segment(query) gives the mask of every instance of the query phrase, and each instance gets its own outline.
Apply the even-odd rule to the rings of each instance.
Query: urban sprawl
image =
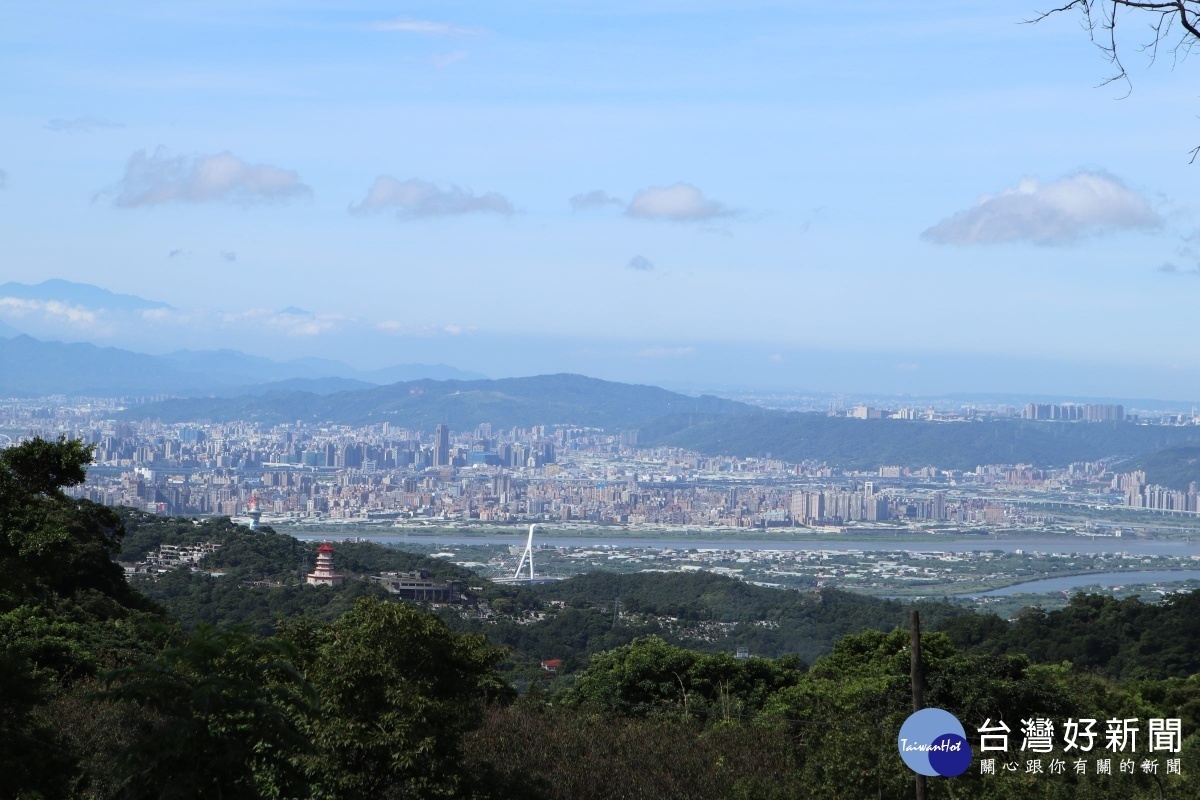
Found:
[[[968,470],[880,465],[873,470],[845,471],[824,463],[707,456],[678,449],[639,447],[637,431],[610,432],[567,425],[544,425],[498,430],[485,423],[466,431],[439,425],[433,433],[399,428],[386,423],[363,427],[300,423],[268,426],[251,422],[167,425],[154,421],[114,421],[121,406],[116,400],[7,401],[0,408],[0,430],[10,431],[0,445],[34,436],[78,438],[94,446],[94,465],[76,495],[104,504],[130,506],[163,515],[218,515],[303,524],[353,522],[370,524],[580,522],[602,525],[761,528],[784,526],[835,527],[878,523],[959,526],[1034,526],[1047,523],[1049,511],[1086,507],[1123,507],[1186,514],[1200,509],[1196,487],[1184,492],[1148,484],[1142,472],[1114,474],[1115,457],[1051,470],[1026,464],[987,464]],[[1030,405],[1020,416],[1052,420],[1126,420],[1121,406]],[[855,407],[845,416],[914,419],[916,414]]]

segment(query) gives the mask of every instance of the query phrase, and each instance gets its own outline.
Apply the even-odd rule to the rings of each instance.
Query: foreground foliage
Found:
[[[188,617],[183,624],[140,595],[111,560],[127,531],[120,515],[63,493],[81,480],[90,452],[78,443],[33,441],[0,454],[0,798],[473,798],[477,800],[584,798],[907,798],[914,780],[896,752],[896,732],[911,710],[907,631],[875,631],[895,609],[836,595],[771,594],[722,579],[647,577],[610,587],[603,578],[576,582],[558,635],[569,638],[571,621],[608,619],[608,629],[578,632],[578,674],[534,682],[518,701],[498,669],[505,654],[479,634],[455,632],[435,614],[364,591],[336,593],[298,585],[278,571],[267,594],[244,582],[277,556],[291,558],[296,541],[270,532],[252,535],[232,530],[222,566],[232,573],[225,582],[176,572],[153,584]],[[1180,717],[1184,733],[1181,776],[1133,771],[1038,776],[1016,770],[981,776],[977,763],[959,779],[929,781],[929,798],[1200,798],[1200,675],[1196,661],[1200,597],[1183,596],[1157,606],[1093,597],[1078,598],[1060,613],[1029,612],[1012,625],[991,616],[944,614],[943,631],[924,636],[925,701],[959,716],[973,741],[983,720],[1082,717],[1109,719]],[[831,644],[808,666],[798,657],[736,659],[727,652],[701,652],[658,637],[613,632],[615,589],[629,614],[665,613],[700,622],[721,615],[733,624],[800,619]],[[126,514],[136,531],[130,549],[151,547],[158,536],[197,537],[230,523],[156,522]],[[535,592],[492,593],[515,608],[540,603]],[[366,547],[354,557],[371,569],[388,556]],[[236,617],[239,603],[248,626],[208,625]]]

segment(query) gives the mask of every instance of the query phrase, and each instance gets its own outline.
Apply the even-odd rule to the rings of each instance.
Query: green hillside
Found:
[[[761,657],[797,656],[808,663],[829,652],[840,636],[868,629],[888,630],[906,623],[912,604],[835,590],[799,593],[758,586],[711,573],[648,573],[628,575],[596,571],[519,592],[534,599],[513,598],[516,605],[534,606],[544,615],[540,620],[497,624],[478,628],[496,642],[512,648],[515,656],[533,660],[563,658],[567,671],[584,666],[588,657],[649,633],[688,648],[711,653],[731,653],[740,646]],[[947,602],[923,602],[915,604],[929,624],[938,624],[965,611]],[[565,608],[557,609],[552,601],[565,602]]]
[[[1186,492],[1192,482],[1200,482],[1200,447],[1173,447],[1145,455],[1117,465],[1114,470],[1121,472],[1145,471],[1147,483],[1161,485]]]
[[[142,406],[127,413],[128,418],[157,418],[167,422],[254,420],[270,424],[301,420],[360,425],[388,422],[399,427],[430,430],[441,422],[461,431],[486,422],[498,428],[562,423],[610,429],[630,428],[657,417],[676,413],[702,416],[753,412],[752,406],[709,396],[694,398],[651,386],[624,384],[567,374],[496,380],[452,381],[421,380],[322,396],[304,392],[272,392],[254,397],[173,400]]]
[[[1200,443],[1200,431],[1193,428],[1112,423],[1053,423],[1016,420],[964,422],[940,422],[851,419],[814,414],[776,412],[723,417],[697,422],[678,415],[661,419],[641,428],[640,442],[681,447],[705,453],[751,456],[771,456],[793,461],[811,459],[849,468],[869,468],[884,464],[918,467],[933,465],[946,469],[974,469],[977,465],[993,463],[1031,463],[1038,467],[1064,466],[1072,462],[1122,455],[1137,455],[1172,446]]]
[[[312,569],[318,544],[299,540],[265,526],[257,531],[232,523],[228,517],[199,520],[159,517],[124,507],[119,511],[126,531],[117,559],[136,562],[163,545],[194,545],[204,542],[218,543],[220,548],[200,561],[201,573],[179,568],[151,579],[139,576],[133,580],[135,587],[190,630],[202,624],[242,625],[261,635],[271,635],[282,621],[306,615],[330,621],[350,611],[361,597],[387,598],[387,593],[377,584],[363,580],[348,580],[344,586],[317,590],[305,584],[304,575]],[[420,570],[435,578],[465,580],[474,576],[471,572],[441,559],[434,559],[368,542],[342,542],[337,545],[337,568],[351,576]],[[213,578],[208,572],[222,574]]]

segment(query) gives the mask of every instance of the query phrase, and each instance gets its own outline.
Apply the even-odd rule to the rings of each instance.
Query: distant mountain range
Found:
[[[337,361],[310,359],[280,362],[231,350],[205,351],[180,351],[159,357],[115,348],[79,343],[46,342],[23,335],[0,339],[0,397],[24,397],[54,394],[104,396],[112,397],[163,394],[190,396],[261,394],[266,391],[295,390],[323,394],[391,382],[424,378],[476,379],[483,377],[442,365],[405,364],[377,370],[359,370]]]
[[[222,387],[211,392],[229,396],[246,393],[262,393],[261,388],[296,389],[324,394],[334,391],[422,379],[447,380],[468,380],[485,378],[481,374],[462,371],[445,365],[403,364],[372,370],[359,370],[339,361],[319,358],[305,358],[282,362],[227,349],[206,351],[183,350],[157,357],[174,368],[207,376],[212,385]],[[364,386],[342,385],[328,381],[318,384],[274,385],[297,379],[310,380],[331,378],[354,381]]]
[[[71,394],[101,388],[104,394],[228,394],[261,393],[257,386],[283,381],[337,378],[375,385],[429,378],[443,380],[484,378],[478,373],[466,372],[441,364],[402,364],[362,371],[334,359],[308,358],[283,361],[249,355],[234,349],[186,349],[154,357],[134,353],[145,342],[213,341],[204,334],[228,332],[224,311],[179,310],[168,303],[120,293],[89,284],[53,279],[36,284],[9,282],[0,285],[0,339],[29,335],[52,350],[58,340],[97,346],[94,352],[79,349],[47,352],[47,363],[69,369],[47,374],[0,376],[0,393],[27,394],[51,391]],[[259,309],[242,316],[239,341],[254,341],[266,347],[271,338],[264,336],[264,324],[276,338],[297,326],[320,325],[321,316],[291,305],[276,313]],[[305,390],[323,393],[354,388],[352,384],[325,383],[305,385]],[[89,361],[81,373],[91,376],[78,383],[68,365],[85,354]],[[144,363],[132,364],[133,359],[153,359],[154,369],[146,373]],[[28,356],[33,345],[28,342],[16,349],[20,357]]]
[[[0,397],[58,394],[108,396],[171,394],[190,397],[140,405],[123,412],[130,419],[156,418],[166,422],[254,420],[270,424],[300,420],[358,425],[389,422],[398,427],[427,430],[442,422],[464,431],[486,422],[500,428],[561,424],[617,430],[638,430],[641,444],[673,446],[708,454],[771,457],[796,462],[810,460],[848,468],[872,469],[884,464],[970,470],[979,464],[1026,463],[1047,467],[1117,455],[1140,456],[1169,448],[1200,447],[1200,430],[1190,427],[1096,423],[1037,423],[1018,420],[969,423],[941,423],[895,420],[860,420],[769,410],[714,396],[692,397],[652,386],[618,383],[569,374],[487,380],[441,365],[398,365],[385,370],[361,371],[335,361],[308,359],[280,362],[231,350],[179,352],[153,357],[121,349],[41,341],[25,335],[0,339]],[[1151,481],[1182,488],[1200,477],[1200,448],[1160,453],[1123,468],[1145,468]],[[400,377],[385,386],[376,383]]]
[[[168,310],[174,308],[168,304],[131,295],[115,293],[97,286],[58,279],[52,279],[36,284],[26,284],[15,282],[0,283],[0,297],[48,302],[52,301],[93,309],[99,308],[125,311]]]
[[[117,396],[151,394],[195,394],[213,390],[206,376],[184,372],[154,357],[114,348],[103,348],[84,343],[43,342],[25,335],[9,339],[0,339],[0,396],[37,396],[55,394],[103,396]]]
[[[312,392],[275,391],[255,396],[170,400],[141,406],[126,413],[133,418],[157,418],[165,422],[254,420],[270,424],[298,420],[360,425],[387,422],[406,428],[431,429],[442,422],[457,430],[470,429],[485,421],[499,428],[545,424],[568,424],[614,430],[634,427],[660,417],[679,414],[692,417],[697,422],[715,416],[764,413],[750,405],[710,396],[690,397],[651,386],[618,383],[569,374],[495,380],[418,380],[321,396]]]

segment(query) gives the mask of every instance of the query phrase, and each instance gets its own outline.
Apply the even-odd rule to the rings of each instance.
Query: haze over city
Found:
[[[1009,3],[866,3],[854,8],[773,2],[518,4],[365,2],[148,7],[124,2],[91,9],[46,2],[11,5],[0,35],[6,147],[0,154],[4,279],[27,286],[58,278],[166,304],[129,310],[76,298],[45,300],[4,291],[0,318],[10,331],[150,352],[228,347],[278,358],[320,356],[372,368],[400,362],[442,363],[493,377],[563,371],[684,388],[762,388],[903,392],[1008,391],[1189,400],[1200,395],[1190,317],[1198,292],[1190,150],[1200,139],[1186,65],[1128,49],[1130,81],[1097,88],[1113,72],[1072,15],[1022,25],[1040,9]]]

